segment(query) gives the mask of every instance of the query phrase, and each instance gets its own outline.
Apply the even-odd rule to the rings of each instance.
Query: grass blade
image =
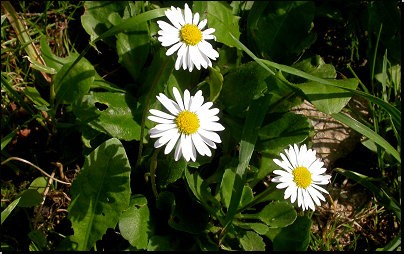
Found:
[[[21,198],[20,196],[19,198],[18,198],[11,203],[3,212],[2,210],[1,217],[1,225],[5,220],[18,204]]]
[[[245,121],[245,125],[243,131],[240,146],[239,159],[239,163],[236,170],[236,176],[234,182],[232,195],[228,211],[226,217],[225,222],[226,228],[230,223],[236,214],[237,209],[240,202],[241,197],[244,185],[245,184],[246,170],[252,155],[258,135],[258,131],[261,126],[268,108],[269,103],[273,95],[266,95],[264,96],[252,101]]]
[[[363,97],[369,100],[378,105],[387,111],[391,116],[394,124],[399,131],[401,131],[401,113],[398,109],[386,102],[381,99],[366,93],[359,91],[340,86],[336,85],[331,82],[324,79],[319,78],[296,69],[285,65],[275,63],[270,61],[257,58],[254,54],[245,47],[242,43],[232,36],[233,38],[242,49],[257,62],[262,66],[262,63],[266,65],[288,73],[294,75],[310,80],[318,82],[324,84],[340,88],[358,95]],[[273,71],[269,70],[270,69],[263,67],[266,69],[273,74]]]
[[[380,189],[367,180],[368,177],[364,175],[348,170],[347,170],[340,168],[336,168],[335,171],[345,176],[350,178],[365,187],[372,191],[374,193],[379,197],[386,207],[393,211],[395,215],[396,215],[399,222],[400,224],[401,222],[401,207],[399,203],[393,198],[392,198],[382,189]]]
[[[153,19],[165,16],[164,10],[165,12],[170,7],[166,7],[145,12],[136,16],[130,18],[117,25],[110,29],[106,32],[102,34],[97,38],[90,43],[94,44],[98,41],[107,37],[112,36],[129,29],[137,25],[147,21]]]
[[[333,118],[345,124],[351,128],[372,140],[383,148],[394,157],[396,158],[399,163],[401,163],[401,157],[399,153],[384,139],[375,132],[363,124],[348,116],[340,112],[339,113],[330,115],[333,117]]]

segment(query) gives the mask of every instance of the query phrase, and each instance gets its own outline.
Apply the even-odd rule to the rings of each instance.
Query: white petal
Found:
[[[154,128],[151,129],[147,132],[150,134],[150,138],[155,138],[160,137],[164,135],[164,132],[168,131],[166,130],[158,130]]]
[[[190,138],[189,139],[187,135],[181,135],[182,141],[182,151],[184,158],[187,162],[190,160],[192,151],[190,150],[192,149],[191,146],[192,145],[191,142],[192,142]]]
[[[174,134],[171,139],[168,143],[164,151],[164,154],[168,154],[170,153],[177,142],[179,137],[180,137],[180,133],[177,131],[178,132]]]
[[[200,13],[196,13],[194,14],[193,23],[195,25],[197,25],[200,19],[199,14]]]
[[[220,118],[216,116],[214,116],[207,118],[203,119],[204,121],[209,122],[215,122],[220,120]]]
[[[161,45],[165,47],[170,46],[180,41],[180,39],[179,38],[174,36],[169,36],[171,37],[163,37],[165,38],[159,37],[159,41],[163,42],[162,43]]]
[[[215,29],[213,28],[209,28],[205,30],[201,33],[204,35],[209,35],[213,33],[214,31],[215,33]]]
[[[186,89],[184,92],[184,106],[185,110],[189,111],[190,98],[190,94],[188,90]]]
[[[214,131],[221,131],[225,129],[220,123],[214,122],[209,122],[201,121],[200,124],[200,128],[205,129],[203,130]]]
[[[179,139],[174,155],[174,160],[177,161],[179,160],[182,154],[182,138],[179,138]],[[182,134],[181,136],[183,136]]]
[[[214,149],[216,149],[216,144],[211,140],[201,135],[200,135],[205,144],[206,144]]]
[[[201,21],[198,26],[198,29],[201,30],[205,27],[207,23],[207,19],[205,19]]]
[[[281,161],[277,159],[273,159],[273,160],[275,163],[276,164],[282,168],[286,170],[288,170],[288,168],[285,164],[284,161]]]
[[[327,194],[329,194],[328,191],[321,187],[315,184],[311,184],[310,186],[312,186],[316,189]]]
[[[314,211],[315,211],[315,207],[312,199],[308,191],[305,189],[304,191],[303,189],[303,194],[305,198],[305,203],[308,205],[305,207],[309,207]]]
[[[302,190],[301,188],[297,188],[297,196],[298,206],[303,208],[303,210],[305,210],[303,197]]]
[[[182,45],[183,44],[185,43],[181,42],[178,42],[178,43],[174,45],[167,50],[166,55],[169,56],[171,55],[179,49]]]
[[[204,137],[217,143],[221,143],[221,141],[220,137],[217,133],[209,131],[204,130],[200,128],[199,128],[197,132],[203,137]]]
[[[205,55],[213,60],[215,60],[219,57],[219,53],[214,49],[213,48],[210,43],[209,43],[204,40],[202,40],[198,45],[199,50]]]
[[[154,145],[155,148],[158,148],[162,146],[168,142],[168,141],[172,139],[173,135],[179,131],[176,129],[172,129],[167,131],[166,131],[164,135],[157,140]]]
[[[165,11],[165,13],[167,17],[171,22],[177,29],[181,30],[181,26],[182,27],[179,22],[179,19],[177,17],[177,13],[176,9],[172,6],[171,5],[171,10],[170,10]]]
[[[291,177],[289,176],[293,177],[293,175],[285,171],[281,170],[274,170],[273,173],[278,175],[286,177]],[[274,159],[275,164],[276,163],[278,162],[275,162],[276,159]],[[279,161],[278,159],[277,161]]]
[[[177,8],[177,18],[179,22],[181,25],[182,26],[184,26],[186,24],[184,18],[182,10],[178,7]]]
[[[195,111],[200,108],[204,101],[204,100],[203,96],[199,96],[195,95],[191,103],[189,111],[193,112],[197,112]]]
[[[165,31],[165,32],[174,33],[178,32],[178,29],[175,27],[171,25],[164,21],[159,21],[161,20],[157,21],[157,23],[161,29]]]
[[[185,6],[184,11],[185,19],[185,23],[188,24],[192,24],[192,13],[190,9],[186,3]]]
[[[289,186],[289,183],[285,182],[287,183],[283,182],[279,184],[276,186],[276,188],[281,189],[283,189]]]
[[[162,118],[154,116],[148,116],[147,118],[151,121],[164,124],[169,124],[174,123],[173,120],[167,119]]]
[[[163,131],[171,129],[176,128],[177,125],[175,124],[159,124],[155,126],[154,129]]]
[[[318,200],[318,195],[321,195],[318,191],[313,188],[314,187],[309,186],[306,190],[308,191],[313,200],[317,206],[321,206],[321,203],[319,199]]]
[[[293,169],[294,169],[285,155],[281,153],[280,155],[283,160],[283,164],[286,166],[284,168],[290,173],[292,173]]]
[[[162,118],[169,119],[174,119],[177,117],[168,114],[164,112],[158,110],[152,109],[150,109],[149,112],[154,115]]]
[[[200,60],[201,57],[200,56],[198,53],[197,47],[195,46],[189,46],[189,53],[191,60],[197,69],[200,70],[201,65]]]
[[[292,183],[289,188],[291,188],[290,193],[291,191],[291,203],[294,203],[296,201],[297,195],[297,189],[298,189],[295,183]]]
[[[180,109],[177,103],[168,98],[167,96],[161,93],[157,96],[156,97],[165,108],[170,111],[171,114],[176,115],[180,112]]]
[[[196,156],[197,156],[195,147],[191,137],[191,135],[187,135],[189,136],[187,137],[190,141],[188,142],[190,142],[191,150],[190,149],[191,153],[190,153],[192,161],[196,162],[194,161],[196,161]]]
[[[177,88],[175,87],[173,87],[173,93],[177,103],[182,111],[184,111],[184,106],[181,95]]]
[[[202,156],[206,155],[210,157],[212,154],[210,150],[207,146],[203,141],[199,133],[195,133],[191,136],[196,148],[198,151]]]
[[[204,104],[198,109],[197,110],[195,113],[197,114],[199,119],[202,119],[199,117],[201,117],[200,113],[202,112],[203,114],[205,111],[205,115],[207,111],[208,113],[209,108],[213,105],[213,103],[209,101],[210,102],[207,102]]]
[[[218,108],[213,108],[209,110],[203,110],[202,111],[203,107],[202,105],[199,109],[198,111],[197,109],[197,114],[200,120],[205,120],[203,119],[209,118],[219,113],[220,112]]]

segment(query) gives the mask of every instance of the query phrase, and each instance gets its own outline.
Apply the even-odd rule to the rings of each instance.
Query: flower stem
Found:
[[[157,86],[158,80],[159,80],[171,57],[167,56],[165,60],[161,66],[154,80],[149,92],[143,111],[141,126],[139,149],[138,157],[135,168],[138,168],[141,162],[142,156],[143,143],[144,135],[145,124],[146,118],[150,104],[154,91]]]
[[[161,150],[161,146],[160,148],[156,149],[153,154],[150,163],[150,170],[151,186],[154,194],[156,198],[158,197],[158,193],[156,183],[155,177],[156,178],[157,160],[157,156],[160,150]]]

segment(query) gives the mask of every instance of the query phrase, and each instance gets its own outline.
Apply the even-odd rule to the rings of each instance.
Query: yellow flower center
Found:
[[[188,111],[182,111],[178,116],[175,121],[178,129],[181,133],[188,135],[195,133],[198,129],[200,125],[199,124],[199,120],[196,114],[192,112]]]
[[[306,167],[298,167],[292,171],[292,173],[294,177],[293,181],[296,183],[297,187],[303,188],[307,188],[311,183],[312,181],[311,174]]]
[[[199,43],[202,39],[202,33],[198,28],[196,25],[191,24],[187,24],[183,26],[180,32],[181,40],[188,45],[192,45],[193,46]]]

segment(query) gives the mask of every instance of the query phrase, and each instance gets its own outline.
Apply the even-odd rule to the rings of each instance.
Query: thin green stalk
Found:
[[[136,168],[140,165],[142,156],[143,143],[145,124],[146,118],[152,97],[157,86],[158,80],[159,80],[171,57],[167,56],[165,60],[161,66],[154,80],[149,92],[143,111],[141,126],[140,140],[139,145],[139,149],[138,158],[136,164]]]
[[[156,179],[155,181],[156,176],[157,162],[157,158],[158,154],[161,149],[161,147],[157,149],[156,149],[153,154],[151,159],[150,166],[150,171],[151,185],[153,192],[154,196],[157,198],[159,194],[158,193],[156,183]]]

